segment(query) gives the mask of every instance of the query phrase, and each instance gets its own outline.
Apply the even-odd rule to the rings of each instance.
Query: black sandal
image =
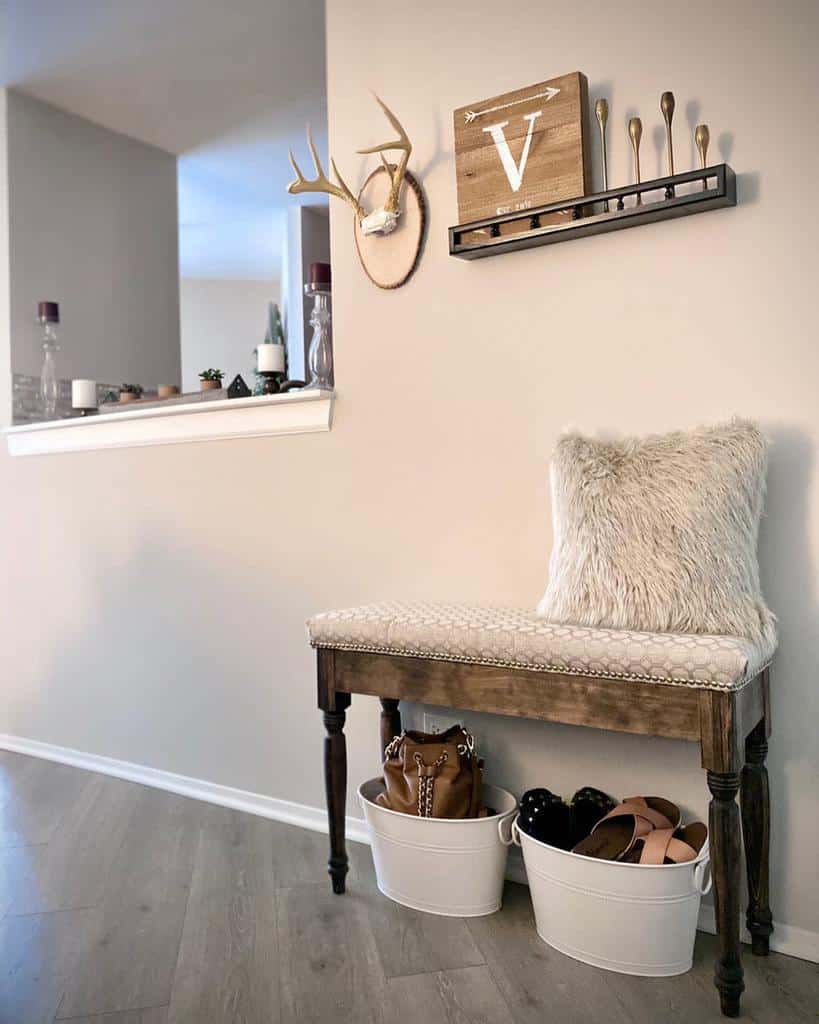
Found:
[[[536,788],[524,793],[520,801],[519,827],[531,837],[550,846],[566,851],[572,847],[572,811],[562,798],[543,788]]]
[[[570,848],[576,845],[589,835],[596,824],[616,806],[617,802],[604,792],[592,787],[583,787],[576,792],[572,798],[571,804],[572,820],[572,842]]]

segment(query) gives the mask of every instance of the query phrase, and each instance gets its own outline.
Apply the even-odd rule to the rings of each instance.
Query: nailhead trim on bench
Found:
[[[535,666],[492,659],[468,658],[450,654],[353,644],[341,642],[319,643],[311,641],[312,648],[333,649],[394,656],[401,656],[488,666],[535,672],[558,674],[566,676],[580,675],[569,670],[564,666]],[[590,670],[582,672],[582,677],[607,679],[617,681],[647,682],[652,684],[735,692],[739,690],[752,681],[749,677],[734,685],[728,685],[714,681],[701,682],[692,680],[623,673],[606,673]],[[772,662],[768,661],[760,667],[759,672],[769,667]]]

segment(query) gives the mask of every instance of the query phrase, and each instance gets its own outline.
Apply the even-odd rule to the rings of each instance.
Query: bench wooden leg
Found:
[[[739,772],[720,773],[709,770],[707,776],[709,789],[712,795],[709,808],[709,826],[712,870],[715,896],[716,923],[718,935],[718,954],[715,966],[715,983],[720,995],[722,1014],[731,1017],[739,1016],[740,996],[744,989],[743,974],[740,957],[739,923],[740,917],[740,815],[736,800],[740,779]]]
[[[748,929],[752,937],[752,953],[763,957],[769,953],[769,938],[773,931],[772,916],[769,904],[769,862],[770,808],[768,773],[765,764],[768,746],[765,731],[765,724],[762,720],[747,737],[745,745],[745,764],[742,771],[741,796],[742,827],[745,849],[749,900],[746,919]]]
[[[343,730],[350,699],[349,694],[335,694],[335,709],[323,711],[323,719],[327,734],[324,743],[325,782],[331,853],[328,865],[328,871],[331,877],[333,891],[337,894],[344,894],[348,863],[345,840],[347,773],[346,741]]]
[[[401,735],[401,718],[399,710],[399,700],[390,698],[379,698],[382,707],[380,724],[381,750],[382,759],[387,746],[394,736]]]

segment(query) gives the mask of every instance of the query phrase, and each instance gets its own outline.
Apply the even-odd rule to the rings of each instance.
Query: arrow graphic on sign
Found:
[[[470,110],[465,112],[465,123],[470,124],[478,117],[493,113],[524,103],[537,99],[544,98],[548,101],[559,93],[561,89],[547,87],[545,91],[514,101],[503,104],[480,111],[474,111]]]

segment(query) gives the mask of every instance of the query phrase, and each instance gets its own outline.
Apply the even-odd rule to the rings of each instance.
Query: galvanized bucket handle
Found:
[[[499,818],[497,825],[499,838],[502,845],[508,847],[514,843],[513,834],[514,826],[517,819],[517,806],[511,811]],[[511,823],[508,835],[505,832],[504,828],[507,823]]]
[[[713,880],[712,878],[710,858],[705,858],[696,865],[694,873],[694,884],[700,895],[705,895],[711,890]]]

